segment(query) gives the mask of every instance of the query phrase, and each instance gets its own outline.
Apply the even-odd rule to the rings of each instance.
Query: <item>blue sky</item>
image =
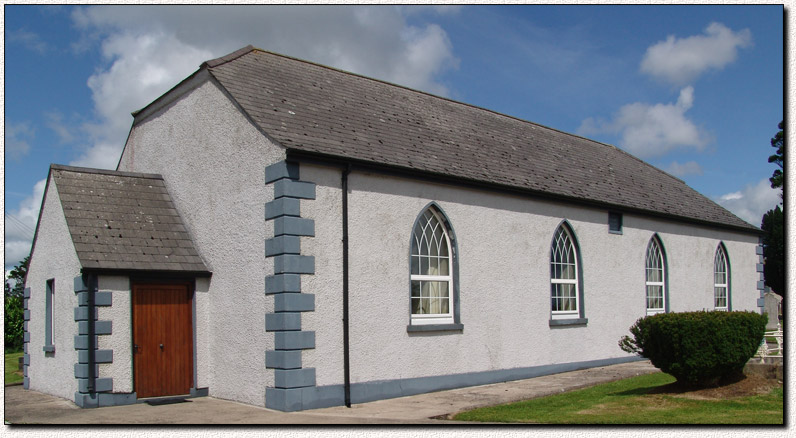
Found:
[[[773,151],[769,143],[783,117],[783,6],[458,6],[454,7],[178,6],[4,6],[5,29],[5,261],[7,270],[29,252],[49,163],[115,168],[132,121],[131,112],[141,108],[197,69],[202,62],[250,45],[412,87],[618,146],[677,177],[758,227],[763,213],[779,203],[779,191],[770,190],[768,179],[776,167],[766,161]]]

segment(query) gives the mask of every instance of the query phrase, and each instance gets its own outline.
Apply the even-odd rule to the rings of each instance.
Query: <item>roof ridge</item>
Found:
[[[251,44],[221,57],[206,61],[200,65],[200,69],[206,66],[212,68],[226,63],[234,60],[252,51],[257,50],[261,50],[255,48]]]
[[[133,177],[164,180],[161,174],[131,172],[112,170],[63,165],[54,163],[50,165],[50,170],[61,170],[79,173],[99,174],[104,175],[116,176]]]

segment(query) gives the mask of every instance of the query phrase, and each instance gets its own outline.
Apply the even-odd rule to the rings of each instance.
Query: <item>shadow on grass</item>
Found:
[[[616,395],[628,396],[632,395],[661,394],[682,394],[706,389],[719,388],[735,384],[743,381],[748,378],[742,374],[736,374],[724,378],[712,384],[702,385],[695,385],[684,382],[676,381],[668,384],[642,387],[637,388],[616,393]]]

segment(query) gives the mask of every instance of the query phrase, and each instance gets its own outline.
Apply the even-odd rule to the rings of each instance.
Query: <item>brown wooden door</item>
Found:
[[[191,294],[187,284],[134,284],[132,297],[134,374],[134,389],[138,398],[189,394],[193,378],[193,348]]]

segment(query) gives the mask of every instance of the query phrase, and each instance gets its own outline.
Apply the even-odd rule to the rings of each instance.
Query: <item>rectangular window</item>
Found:
[[[609,232],[615,234],[622,234],[622,213],[610,212],[609,211],[608,216]]]
[[[44,352],[54,352],[54,291],[55,290],[54,283],[55,279],[50,279],[46,281],[45,302],[45,344],[43,348]]]

